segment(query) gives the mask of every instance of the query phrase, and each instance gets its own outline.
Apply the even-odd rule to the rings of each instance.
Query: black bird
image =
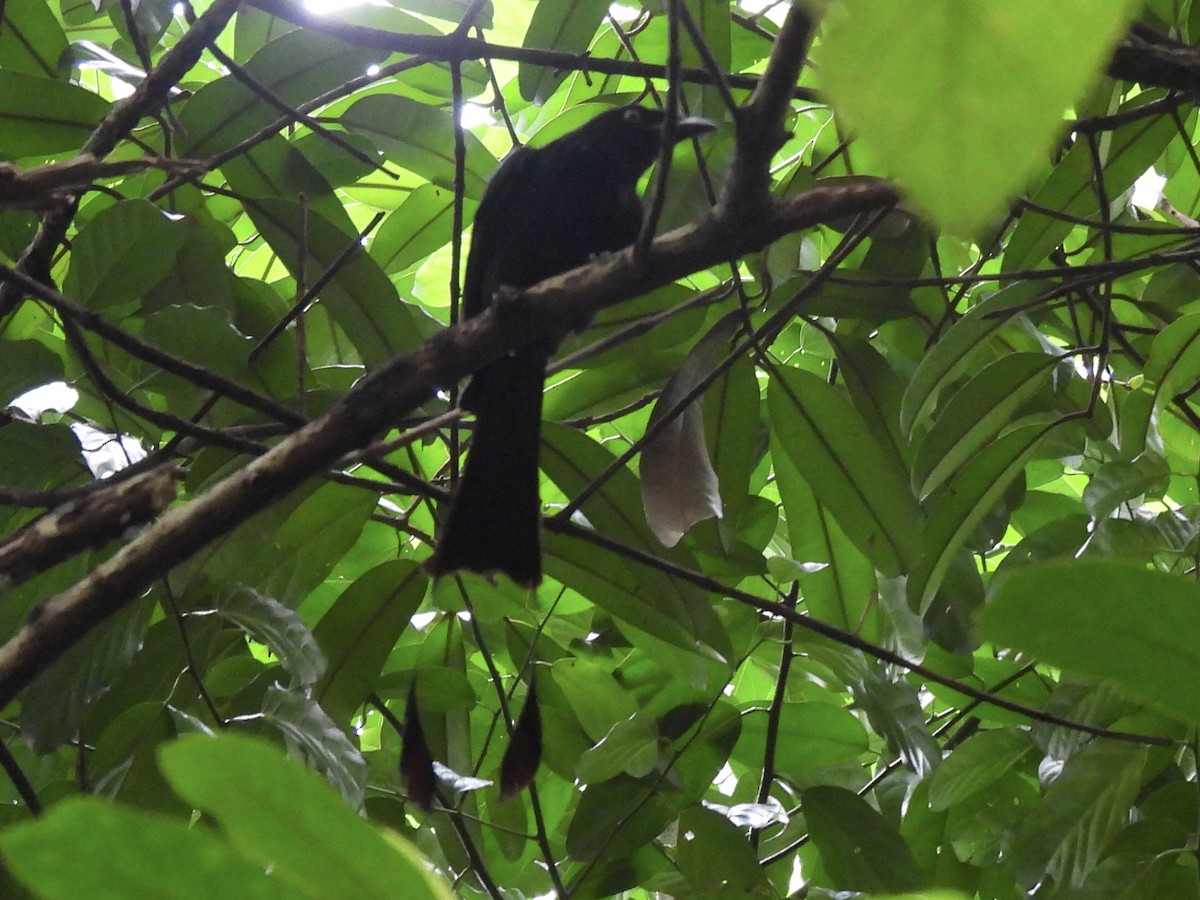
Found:
[[[502,287],[521,289],[587,263],[591,258],[628,247],[637,239],[644,219],[636,182],[657,158],[664,135],[664,112],[636,106],[608,110],[541,149],[521,148],[507,157],[492,178],[478,208],[464,282],[463,313],[468,318],[484,312]],[[544,373],[555,342],[542,339],[475,372],[461,405],[477,415],[468,458],[436,551],[425,567],[434,576],[461,569],[483,573],[504,572],[517,584],[530,588],[541,581],[540,517],[538,458]],[[714,129],[712,122],[691,117],[678,120],[672,137],[678,141]]]

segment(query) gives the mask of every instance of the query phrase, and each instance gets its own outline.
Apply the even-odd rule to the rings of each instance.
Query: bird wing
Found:
[[[528,185],[537,178],[541,163],[539,151],[521,146],[506,157],[495,172],[484,193],[474,219],[472,239],[464,282],[463,301],[463,315],[468,318],[479,315],[491,304],[492,294],[499,285],[494,269],[504,264],[503,255],[497,250],[506,244],[505,237],[512,224],[505,222],[512,210],[519,207],[519,197],[528,189]]]

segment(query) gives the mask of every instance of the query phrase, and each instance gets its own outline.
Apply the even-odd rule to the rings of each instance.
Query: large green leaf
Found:
[[[812,374],[795,369],[777,369],[768,394],[771,417],[780,444],[824,507],[828,508],[848,537],[887,575],[914,570],[920,557],[921,514],[900,464],[882,448],[857,412],[840,393]]]
[[[868,734],[862,723],[847,709],[826,702],[784,702],[778,713],[775,772],[794,783],[802,783],[816,771],[855,759],[868,750]],[[733,755],[749,768],[761,765],[763,743],[768,727],[768,710],[751,710],[742,716],[741,737]]]
[[[872,639],[879,637],[881,627],[879,609],[872,597],[877,588],[877,576],[871,561],[847,536],[834,517],[818,501],[808,483],[798,472],[776,437],[772,437],[772,454],[780,496],[786,515],[791,557],[800,567],[797,573],[807,608],[811,614],[825,622]]]
[[[409,626],[412,615],[425,595],[426,584],[413,561],[393,560],[381,564],[362,575],[344,591],[314,628],[314,636],[328,660],[326,673],[313,692],[323,709],[337,722],[345,722],[375,687],[380,672],[401,633]]]
[[[441,110],[398,96],[374,94],[355,102],[340,118],[342,125],[352,132],[371,138],[388,157],[413,172],[444,189],[453,191],[455,183],[455,141],[453,120],[449,110]],[[487,180],[496,164],[495,158],[475,135],[468,131],[463,134],[465,146],[464,195],[476,201],[481,197]]]
[[[174,789],[218,821],[233,847],[302,891],[328,898],[393,898],[400,884],[408,897],[450,899],[453,895],[405,842],[390,838],[361,818],[320,780],[284,759],[278,750],[258,740],[224,734],[218,737],[188,736],[161,750],[161,765]]]
[[[697,895],[708,895],[719,885],[722,896],[772,896],[765,869],[760,865],[752,847],[738,828],[722,815],[708,809],[694,808],[683,812],[678,825],[680,838],[677,860],[681,873]]]
[[[839,889],[873,892],[912,890],[921,886],[921,880],[910,850],[894,826],[863,799],[843,788],[823,786],[808,789],[802,793],[802,807],[811,838],[818,850],[825,868]]]
[[[930,803],[934,810],[945,809],[987,788],[1035,749],[1027,735],[1005,730],[984,731],[971,738],[953,751],[933,774],[930,787]]]
[[[919,566],[908,583],[908,594],[911,605],[922,613],[927,609],[959,550],[1008,489],[1009,485],[1023,473],[1025,466],[1046,436],[1050,426],[1036,423],[1018,426],[1001,437],[960,469],[942,492],[933,498],[925,535],[926,549]]]
[[[1099,209],[1094,183],[1094,168],[1089,147],[1084,140],[1075,144],[1031,198],[1037,205],[1064,212],[1066,216],[1048,216],[1036,212],[1022,217],[1007,244],[1003,266],[1007,272],[1038,265],[1076,226],[1069,217],[1097,216]],[[1120,111],[1133,116],[1133,120],[1113,133],[1108,144],[1105,171],[1105,187],[1111,199],[1129,188],[1157,159],[1173,136],[1175,126],[1169,117],[1135,116],[1139,108],[1156,99],[1153,93],[1140,93],[1126,103]]]
[[[252,638],[265,645],[280,661],[283,667],[300,685],[309,686],[321,678],[326,668],[326,660],[310,629],[297,612],[274,599],[240,584],[216,597],[215,609],[217,613],[242,629]]]
[[[73,245],[72,262],[64,287],[65,294],[78,302],[97,309],[139,300],[146,291],[167,274],[174,261],[174,255],[188,237],[188,227],[182,222],[174,221],[145,200],[131,200],[116,204],[102,211],[81,230]]]
[[[556,50],[568,53],[581,53],[585,51],[610,6],[605,0],[564,0],[554,3],[538,3],[523,41],[523,46],[537,49]],[[540,104],[545,102],[565,76],[551,68],[527,63],[521,66],[518,76],[521,96],[526,100]]]
[[[315,770],[325,775],[349,805],[359,809],[363,801],[367,770],[360,751],[320,706],[307,695],[307,691],[281,687],[276,683],[268,689],[263,704],[263,718],[281,731],[292,753],[303,759]]]
[[[1194,639],[1200,628],[1200,589],[1192,580],[1121,561],[1084,559],[1026,567],[998,580],[992,598],[979,617],[980,635],[995,643],[1020,649],[1039,659],[1079,675],[1110,680],[1130,696],[1170,714],[1191,721],[1200,720],[1200,698],[1192,688],[1200,674],[1200,652]]]
[[[0,343],[0,352],[5,364],[0,369],[0,403],[6,404],[28,390],[53,381],[61,380],[64,370],[61,358],[45,345],[35,340],[11,340]]]
[[[278,199],[261,199],[247,204],[247,212],[266,241],[296,277],[303,271],[309,286],[330,270],[333,275],[319,291],[319,301],[350,339],[364,363],[372,367],[380,365],[396,353],[419,342],[424,336],[424,324],[413,309],[399,298],[395,288],[372,258],[358,246],[358,235],[345,232],[313,210],[303,211],[297,202]]]
[[[424,184],[411,193],[383,222],[373,238],[369,248],[370,253],[388,274],[398,273],[422,261],[435,251],[449,243],[453,235],[453,192],[433,184]],[[476,205],[469,201],[464,204],[464,220],[469,222]]]
[[[0,24],[0,70],[53,78],[58,77],[63,54],[67,51],[67,40],[64,30],[48,5],[38,0],[6,0],[3,11],[3,20]]]
[[[21,734],[39,753],[47,753],[75,736],[92,703],[107,690],[118,673],[127,667],[140,648],[150,621],[153,606],[144,600],[131,605],[92,631],[37,677],[25,691],[21,719]]]
[[[913,466],[913,481],[919,495],[923,500],[946,482],[976,454],[994,442],[1012,423],[1019,410],[1046,387],[1052,370],[1059,360],[1052,355],[1014,352],[987,365],[965,385],[944,405],[932,427],[919,444]]]
[[[366,71],[368,66],[379,61],[382,55],[380,51],[353,47],[309,29],[296,29],[269,42],[245,64],[245,71],[284,103],[294,106],[323,93]],[[176,151],[183,157],[207,157],[232,147],[281,117],[282,112],[233,75],[227,75],[198,90],[179,111],[178,120],[183,139]]]
[[[79,147],[109,110],[109,103],[95,93],[73,84],[0,68],[0,158],[9,159],[67,153]]]
[[[1127,824],[1128,810],[1141,785],[1141,776],[1149,754],[1148,749],[1124,743],[1097,741],[1087,746],[1068,760],[1040,803],[1024,821],[1012,848],[1013,864],[1020,879],[1031,886],[1048,874],[1060,885],[1080,887],[1108,847],[1110,840]]]
[[[573,579],[587,578],[592,588],[579,591],[636,627],[677,646],[708,654],[704,644],[728,661],[729,643],[706,595],[683,580],[648,567],[633,568],[626,562],[617,565],[605,550],[584,545],[566,549],[564,538],[549,538],[546,571],[574,587]],[[595,529],[607,535],[620,535],[623,542],[657,556],[664,550],[645,525],[636,480],[625,467],[612,474],[582,505],[580,509]],[[612,464],[613,456],[607,449],[580,432],[548,423],[543,427],[542,468],[568,497],[577,495]],[[691,564],[690,554],[678,547],[668,556],[685,565]],[[601,588],[606,584],[625,586],[617,589]],[[555,547],[565,548],[556,554]]]
[[[241,854],[220,836],[207,828],[190,826],[185,822],[133,810],[93,797],[73,797],[57,805],[46,817],[4,831],[0,836],[6,864],[29,887],[45,900],[76,900],[82,896],[98,900],[127,900],[134,897],[155,897],[164,900],[216,900],[235,896],[247,900],[276,900],[315,895],[296,892],[299,886],[266,871],[260,863]],[[63,847],[69,847],[71,864],[64,865]]]
[[[904,393],[901,411],[901,425],[905,433],[911,434],[929,419],[942,393],[950,389],[968,369],[987,356],[992,339],[1005,323],[1010,309],[1017,309],[1036,298],[1045,286],[1040,282],[1016,284],[1000,291],[973,306],[961,319],[954,323],[929,352],[923,355]]]
[[[1038,0],[1019,0],[997,7],[958,4],[952,0],[864,0],[851,5],[831,7],[819,52],[822,81],[841,117],[870,145],[889,172],[895,174],[917,205],[944,229],[968,236],[981,231],[1000,215],[1046,158],[1061,130],[1063,114],[1098,77],[1138,0],[1074,0],[1048,5]],[[996,165],[996,148],[1003,148],[1004,165]]]

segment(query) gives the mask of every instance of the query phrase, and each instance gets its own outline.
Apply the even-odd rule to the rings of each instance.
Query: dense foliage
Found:
[[[294,1],[6,0],[0,25],[0,402],[0,470],[0,679],[3,896],[74,897],[790,896],[1200,898],[1197,768],[1200,518],[1200,158],[1197,154],[1200,12],[1189,0],[832,1],[804,4],[694,0],[390,0],[315,15]],[[683,143],[644,189],[659,239],[511,299],[515,311],[454,326],[471,218],[491,173],[513,145],[548,143],[610,105],[661,102],[719,123],[713,136]],[[468,574],[432,582],[421,572],[472,429],[455,408],[458,378],[534,336],[559,333],[595,312],[591,327],[564,339],[547,384],[541,465],[546,579],[534,592]],[[535,683],[544,745],[534,788],[502,802],[497,770]],[[409,702],[439,767],[441,800],[427,813],[409,799],[398,764]],[[46,402],[27,391],[65,382]]]

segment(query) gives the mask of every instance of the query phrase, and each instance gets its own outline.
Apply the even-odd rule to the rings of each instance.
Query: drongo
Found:
[[[507,157],[493,176],[478,207],[464,281],[463,316],[474,317],[487,309],[502,288],[521,289],[633,244],[642,228],[643,212],[636,184],[658,156],[664,136],[665,113],[637,105],[608,110],[542,148],[520,148]],[[544,373],[556,341],[542,338],[478,370],[462,397],[462,406],[477,417],[462,478],[442,528],[437,549],[425,568],[434,576],[463,568],[485,574],[504,572],[519,585],[531,588],[541,580],[540,517],[538,458]],[[677,141],[714,129],[712,122],[691,117],[678,120],[672,136]]]

